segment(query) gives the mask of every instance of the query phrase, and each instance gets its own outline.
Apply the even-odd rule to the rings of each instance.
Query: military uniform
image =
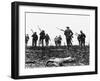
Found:
[[[60,35],[58,38],[58,45],[61,46],[61,41],[62,39]]]
[[[81,46],[85,46],[85,40],[86,36],[81,30],[80,38],[81,42]]]
[[[82,35],[78,34],[77,39],[79,43],[80,47],[81,45],[81,36]]]
[[[69,47],[71,45],[71,41],[72,39],[73,33],[69,28],[70,27],[67,27],[68,29],[67,28],[64,32],[64,34],[66,37],[67,46]]]
[[[44,46],[44,42],[45,36],[45,32],[42,30],[40,33],[40,39],[39,40],[42,44],[42,46]]]
[[[49,44],[49,42],[50,38],[48,34],[45,35],[45,41],[47,47]]]
[[[58,37],[57,36],[54,38],[55,46],[57,46]]]
[[[37,36],[36,31],[32,36],[32,46],[37,46],[38,34]]]

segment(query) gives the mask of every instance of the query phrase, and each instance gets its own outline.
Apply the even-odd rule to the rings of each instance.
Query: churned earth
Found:
[[[68,48],[66,46],[54,47],[56,46],[42,47],[34,47],[28,46],[27,48],[26,46],[25,55],[25,68],[36,68],[43,67],[47,67],[46,64],[47,61],[53,57],[54,58],[65,58],[70,56],[71,57],[75,59],[75,62],[64,63],[62,67],[64,66],[68,67],[66,66],[78,66],[89,65],[89,46],[81,47],[77,46],[73,46],[69,48],[69,51]],[[51,66],[47,66],[50,67],[56,67],[53,65],[49,65]]]

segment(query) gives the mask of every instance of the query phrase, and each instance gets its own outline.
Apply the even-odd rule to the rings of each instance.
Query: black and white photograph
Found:
[[[25,43],[26,47],[25,52],[25,67],[28,68],[48,67],[59,67],[76,66],[82,66],[89,65],[90,45],[90,16],[87,14],[79,14],[61,13],[57,13],[35,12],[27,12],[25,13],[26,21],[25,19],[26,24]]]
[[[97,72],[97,7],[91,6],[87,6],[67,5],[56,4],[36,3],[18,2],[14,2],[12,5],[12,15],[13,13],[12,22],[12,27],[15,26],[15,28],[13,28],[13,40],[15,40],[13,43],[13,50],[14,55],[12,55],[12,65],[14,62],[16,66],[13,65],[14,69],[13,70],[18,77],[16,78],[23,78],[42,77],[63,76],[71,75],[96,74]],[[17,42],[16,38],[17,39],[19,40]]]

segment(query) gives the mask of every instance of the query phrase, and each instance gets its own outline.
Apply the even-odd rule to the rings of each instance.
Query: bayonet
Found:
[[[41,31],[42,31],[40,27],[38,25],[38,29]]]
[[[31,28],[32,33],[34,33],[32,29]]]
[[[65,30],[55,27],[61,31],[63,31]]]

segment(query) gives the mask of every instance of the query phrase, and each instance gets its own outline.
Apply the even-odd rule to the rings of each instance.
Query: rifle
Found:
[[[31,28],[32,33],[34,33],[32,29]]]
[[[61,31],[63,31],[65,30],[55,27]]]
[[[41,31],[42,31],[40,27],[38,25],[38,29]]]

